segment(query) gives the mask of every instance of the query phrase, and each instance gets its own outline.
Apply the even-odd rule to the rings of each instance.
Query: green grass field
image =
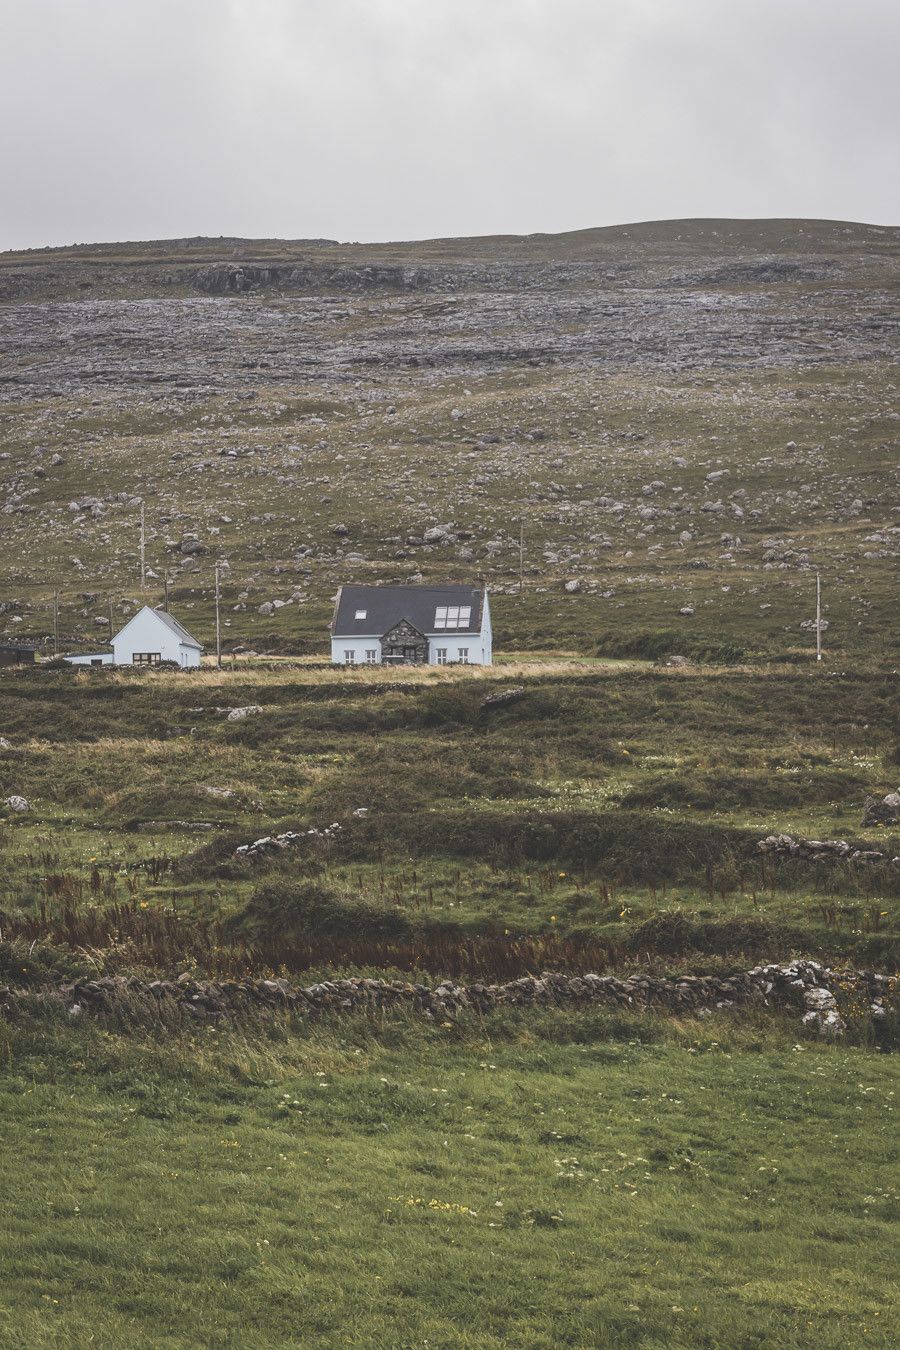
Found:
[[[250,1035],[212,1030],[162,1043],[147,1034],[43,1023],[4,1030],[2,1194],[0,1337],[6,1346],[525,1346],[887,1347],[896,1325],[896,1076],[891,1058],[799,1039],[792,1028],[718,1018],[701,1024],[551,1013],[447,1027],[357,1020],[312,1030],[258,1027]]]
[[[891,1344],[897,1309],[892,1257],[896,1200],[895,1061],[875,1052],[861,1013],[846,1044],[822,1044],[794,1020],[744,1010],[701,1019],[541,1011],[426,1026],[398,1013],[293,1025],[275,1020],[168,1033],[111,1019],[73,1024],[28,1013],[0,1028],[3,1204],[0,1344],[15,1346],[598,1346],[817,1347]],[[763,862],[755,841],[771,829],[859,838],[862,799],[896,777],[896,681],[875,667],[840,677],[793,668],[676,670],[554,659],[478,671],[342,672],[295,662],[196,674],[34,672],[1,676],[0,794],[24,793],[32,809],[3,820],[1,981],[34,989],[70,974],[303,971],[309,979],[352,967],[513,976],[534,961],[705,971],[799,953],[896,969],[898,898],[896,869]],[[268,862],[238,863],[234,844],[279,830],[337,822],[344,833]],[[523,698],[493,713],[481,706],[486,692],[517,683]],[[214,709],[253,703],[264,711],[235,725]],[[888,852],[898,845],[885,829],[867,832]]]

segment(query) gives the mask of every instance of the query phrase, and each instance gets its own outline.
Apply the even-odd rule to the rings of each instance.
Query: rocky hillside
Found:
[[[900,550],[896,400],[897,230],[837,221],[674,221],[565,234],[372,245],[207,238],[0,254],[0,633],[47,638],[53,589],[59,588],[64,643],[95,642],[138,602],[138,514],[145,501],[151,599],[169,576],[178,611],[209,638],[212,567],[219,560],[225,573],[229,641],[283,650],[320,647],[335,586],[345,579],[486,578],[494,589],[501,642],[589,649],[801,656],[809,651],[814,569],[822,569],[830,650],[891,656],[893,582]],[[524,590],[519,596],[519,523],[524,529]]]

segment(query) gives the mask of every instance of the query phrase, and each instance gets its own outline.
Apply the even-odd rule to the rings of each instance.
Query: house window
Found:
[[[367,609],[357,609],[355,612],[355,620],[365,620],[367,616]]]
[[[133,652],[132,662],[136,665],[146,665],[151,666],[160,664],[161,660],[161,653],[157,652]]]
[[[436,648],[436,663],[440,665],[447,664],[448,648]]]
[[[435,631],[464,628],[468,627],[471,619],[471,605],[467,606],[440,606],[435,609]]]
[[[349,649],[344,652],[344,658],[345,664],[351,665],[355,664],[356,655],[355,650]]]
[[[469,656],[469,649],[461,647],[458,651],[458,661],[464,664],[468,664]]]
[[[367,664],[377,664],[377,649],[366,649],[365,655]]]

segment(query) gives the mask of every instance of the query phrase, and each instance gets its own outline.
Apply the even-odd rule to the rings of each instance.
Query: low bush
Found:
[[[367,938],[405,940],[412,936],[413,926],[401,910],[356,899],[347,901],[319,880],[286,881],[278,880],[260,886],[246,905],[229,925],[230,930],[267,944],[276,940],[293,941],[311,938]]]
[[[617,659],[641,659],[658,661],[678,653],[711,664],[741,664],[749,654],[744,646],[712,640],[702,636],[692,636],[682,631],[666,630],[624,632],[604,632],[597,637],[596,654]]]

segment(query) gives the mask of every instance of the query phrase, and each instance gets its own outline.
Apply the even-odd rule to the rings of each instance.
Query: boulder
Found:
[[[522,698],[526,691],[524,686],[516,686],[490,693],[482,701],[481,707],[486,708],[494,708],[508,705]]]
[[[185,536],[180,543],[180,552],[187,557],[199,556],[209,552],[206,546],[197,536]]]
[[[893,825],[900,824],[900,790],[886,794],[882,799],[876,796],[868,796],[865,801],[862,822],[863,826],[884,825]]]

